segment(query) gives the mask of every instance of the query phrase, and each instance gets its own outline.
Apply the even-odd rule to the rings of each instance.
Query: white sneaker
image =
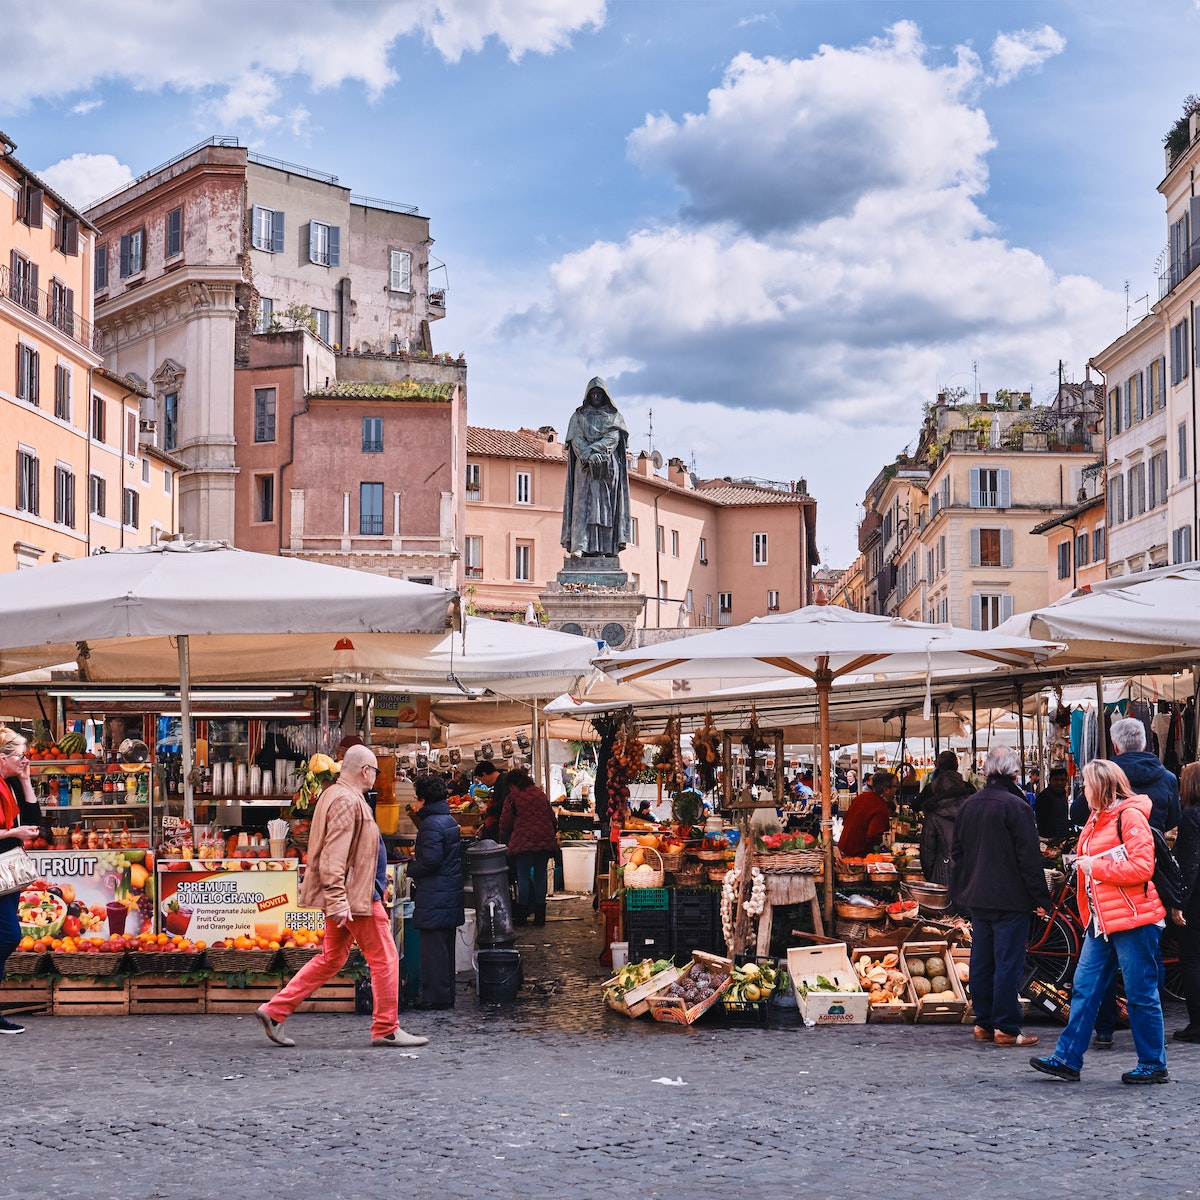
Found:
[[[429,1038],[421,1036],[412,1035],[399,1028],[382,1038],[372,1039],[372,1046],[379,1047],[412,1048],[427,1045]]]
[[[295,1041],[283,1033],[283,1023],[274,1021],[266,1012],[265,1005],[259,1007],[256,1011],[256,1016],[269,1039],[280,1046],[291,1047],[295,1045]]]

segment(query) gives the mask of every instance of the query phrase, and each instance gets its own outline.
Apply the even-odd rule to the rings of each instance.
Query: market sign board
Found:
[[[79,913],[66,918],[53,936],[78,936],[107,937],[113,933],[135,934],[149,926],[155,893],[153,854],[144,849],[77,850],[64,848],[29,852],[41,880],[58,891],[67,905],[79,905]],[[80,924],[76,929],[72,918]]]
[[[429,729],[431,722],[430,697],[403,693],[381,693],[373,695],[373,728],[397,730],[404,729]]]

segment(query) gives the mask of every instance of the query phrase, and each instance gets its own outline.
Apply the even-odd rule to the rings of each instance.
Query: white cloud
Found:
[[[102,99],[92,99],[90,100],[81,101],[73,106],[71,110],[74,115],[86,115],[104,104]]]
[[[1006,84],[1024,71],[1039,67],[1046,61],[1062,52],[1066,45],[1065,38],[1049,25],[1045,25],[1038,29],[999,34],[994,41],[991,50],[994,81],[998,84]]]
[[[108,81],[121,81],[141,90],[217,91],[216,103],[226,103],[259,128],[275,114],[263,109],[246,110],[246,99],[256,90],[263,96],[283,78],[299,76],[318,89],[357,82],[374,98],[399,78],[390,59],[395,41],[406,36],[424,37],[450,62],[496,38],[515,59],[528,52],[549,53],[568,43],[572,33],[602,24],[607,0],[384,0],[366,5],[352,0],[308,0],[302,5],[244,4],[237,0],[179,0],[167,5],[148,0],[114,0],[99,6],[88,0],[66,0],[54,6],[20,5],[5,17],[6,68],[0,78],[0,108],[18,108],[35,99],[68,96]]]
[[[121,187],[134,177],[131,169],[109,154],[93,154],[77,153],[37,172],[41,178],[77,208],[84,208],[92,201]]]

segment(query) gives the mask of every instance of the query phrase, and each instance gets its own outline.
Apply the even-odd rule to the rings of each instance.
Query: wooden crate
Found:
[[[178,975],[134,975],[129,981],[129,1012],[135,1015],[160,1014],[203,1014],[206,1010],[206,989],[204,981],[182,984]]]
[[[127,1015],[129,1011],[129,989],[126,981],[116,986],[92,979],[63,978],[55,982],[53,988],[53,1012],[55,1016],[114,1016]]]
[[[242,988],[230,988],[223,980],[209,979],[205,986],[205,1009],[207,1013],[239,1014],[254,1013],[258,1007],[270,1000],[281,989],[282,977],[268,981],[261,981]]]
[[[352,1013],[356,1011],[355,980],[348,975],[339,975],[321,988],[309,999],[300,1004],[296,1011],[300,1013],[323,1012]]]
[[[13,1014],[51,1011],[52,1005],[52,988],[50,980],[46,978],[25,977],[5,980],[0,985],[0,1010]]]

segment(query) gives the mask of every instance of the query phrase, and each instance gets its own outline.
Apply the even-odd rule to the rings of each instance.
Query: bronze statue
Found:
[[[584,401],[571,416],[565,441],[567,449],[567,474],[564,498],[561,544],[573,558],[617,556],[630,540],[629,486],[627,463],[628,429],[610,397],[604,380],[596,376],[587,384]]]

